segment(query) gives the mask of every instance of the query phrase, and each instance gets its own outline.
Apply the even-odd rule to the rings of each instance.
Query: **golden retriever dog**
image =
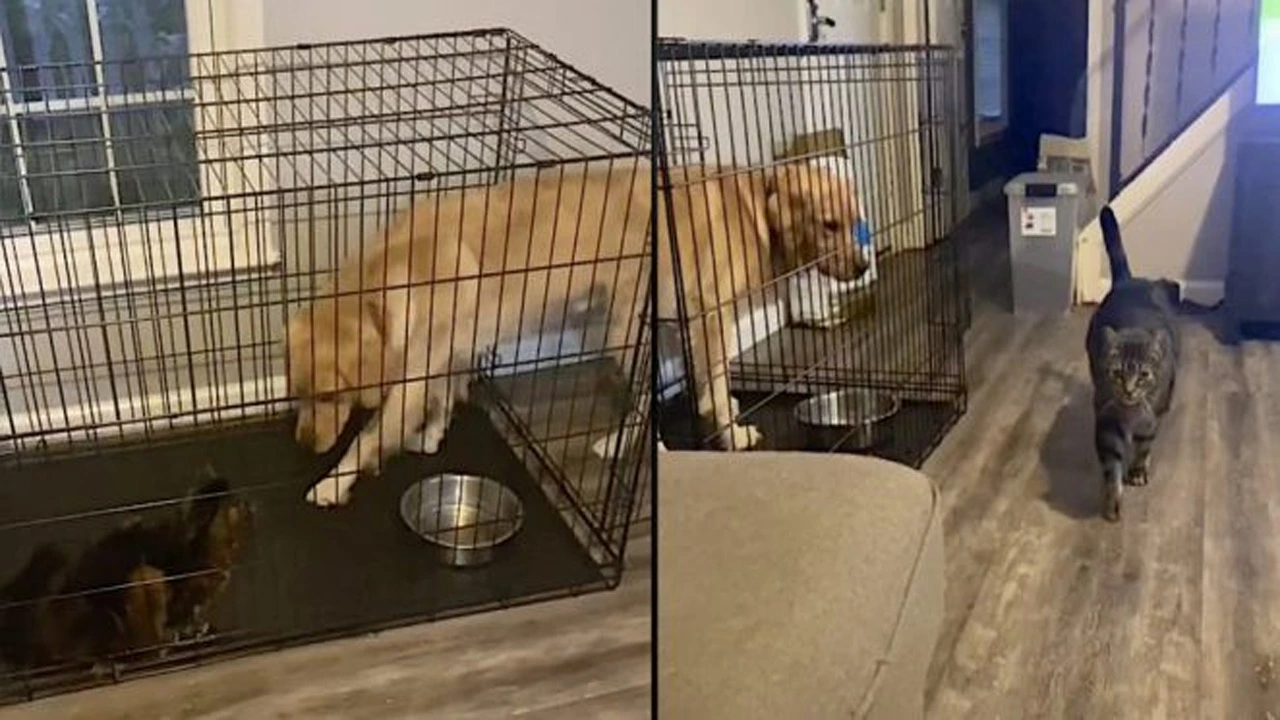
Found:
[[[670,192],[677,242],[673,259],[665,208],[658,214],[658,318],[677,319],[676,264],[686,311],[692,368],[687,368],[699,418],[712,425],[717,446],[740,451],[754,447],[761,437],[755,427],[737,424],[738,406],[729,393],[728,362],[738,354],[737,301],[774,283],[780,275],[808,265],[839,281],[857,279],[870,265],[852,240],[852,229],[859,215],[852,188],[843,177],[805,162],[790,162],[755,173],[734,168],[684,167],[671,170]]]
[[[449,190],[426,195],[400,214],[383,236],[367,239],[363,253],[344,262],[318,299],[290,319],[288,329],[290,391],[299,401],[296,440],[320,453],[334,446],[354,408],[377,411],[329,475],[312,487],[307,500],[321,506],[345,504],[357,475],[378,471],[382,462],[411,442],[427,453],[436,452],[449,422],[454,403],[464,398],[473,369],[486,351],[515,340],[577,327],[584,335],[584,346],[612,349],[624,368],[632,361],[650,263],[648,165],[634,165],[627,168],[593,172],[547,171],[489,187]]]
[[[292,316],[287,328],[289,388],[300,404],[295,438],[318,453],[330,450],[356,407],[377,411],[334,468],[308,491],[307,501],[320,506],[344,505],[357,476],[377,471],[384,460],[412,443],[428,454],[438,450],[455,402],[464,400],[470,372],[486,350],[525,337],[574,326],[586,332],[585,347],[604,347],[624,369],[633,362],[651,258],[651,179],[648,165],[604,171],[551,171],[494,186],[437,192],[418,200],[360,254],[345,261],[319,298]],[[671,197],[694,361],[691,376],[700,415],[717,429],[720,446],[746,450],[760,439],[755,429],[737,424],[725,367],[737,344],[733,299],[768,282],[779,272],[809,263],[841,281],[858,277],[868,266],[850,239],[857,209],[845,180],[808,164],[788,164],[753,173],[712,168],[681,168],[673,173]],[[657,262],[659,318],[676,318],[676,276],[665,207],[658,210]]]

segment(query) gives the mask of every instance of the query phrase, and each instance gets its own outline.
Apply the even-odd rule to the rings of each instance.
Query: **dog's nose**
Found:
[[[856,248],[849,252],[841,252],[832,270],[837,279],[843,282],[850,282],[858,279],[870,268],[870,262],[861,248]]]

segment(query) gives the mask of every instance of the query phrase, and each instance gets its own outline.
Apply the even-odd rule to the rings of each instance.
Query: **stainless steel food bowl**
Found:
[[[512,538],[522,527],[524,515],[522,502],[513,491],[493,479],[471,474],[447,473],[424,478],[409,486],[401,497],[400,510],[402,519],[411,530],[434,546],[441,562],[456,567],[472,567],[482,565],[492,560],[495,547]]]
[[[890,438],[888,422],[900,409],[900,399],[889,393],[863,388],[850,388],[825,393],[811,397],[797,404],[794,409],[794,417],[803,428],[807,447],[812,450],[863,451],[882,444]]]

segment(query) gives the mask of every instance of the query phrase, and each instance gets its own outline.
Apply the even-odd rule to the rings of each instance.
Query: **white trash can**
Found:
[[[1065,313],[1072,307],[1074,268],[1074,245],[1085,216],[1080,176],[1075,174],[1038,172],[1019,175],[1005,185],[1005,191],[1008,201],[1014,313],[1018,315],[1040,316]]]

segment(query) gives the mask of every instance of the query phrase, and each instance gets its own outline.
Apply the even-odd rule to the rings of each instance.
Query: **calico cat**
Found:
[[[232,568],[240,558],[251,533],[253,516],[249,503],[233,494],[227,481],[213,476],[189,499],[177,521],[171,525],[172,540],[179,549],[164,569],[169,581],[170,593],[169,624],[183,636],[202,636],[210,630],[206,612],[225,589]]]
[[[252,515],[248,503],[232,494],[228,482],[212,476],[188,497],[176,514],[157,522],[131,518],[86,549],[75,561],[60,546],[49,544],[37,548],[25,567],[0,590],[0,657],[14,667],[37,668],[56,663],[99,664],[118,655],[163,657],[168,645],[180,639],[199,637],[208,632],[207,610],[224,588],[231,569],[241,554],[250,531]]]
[[[1102,515],[1110,521],[1119,521],[1123,484],[1143,486],[1149,481],[1151,447],[1163,418],[1170,406],[1174,390],[1178,360],[1178,337],[1175,308],[1179,288],[1172,281],[1137,278],[1131,274],[1116,218],[1110,207],[1104,207],[1099,216],[1112,277],[1111,289],[1091,318],[1085,343],[1094,387],[1095,448],[1102,467]]]

